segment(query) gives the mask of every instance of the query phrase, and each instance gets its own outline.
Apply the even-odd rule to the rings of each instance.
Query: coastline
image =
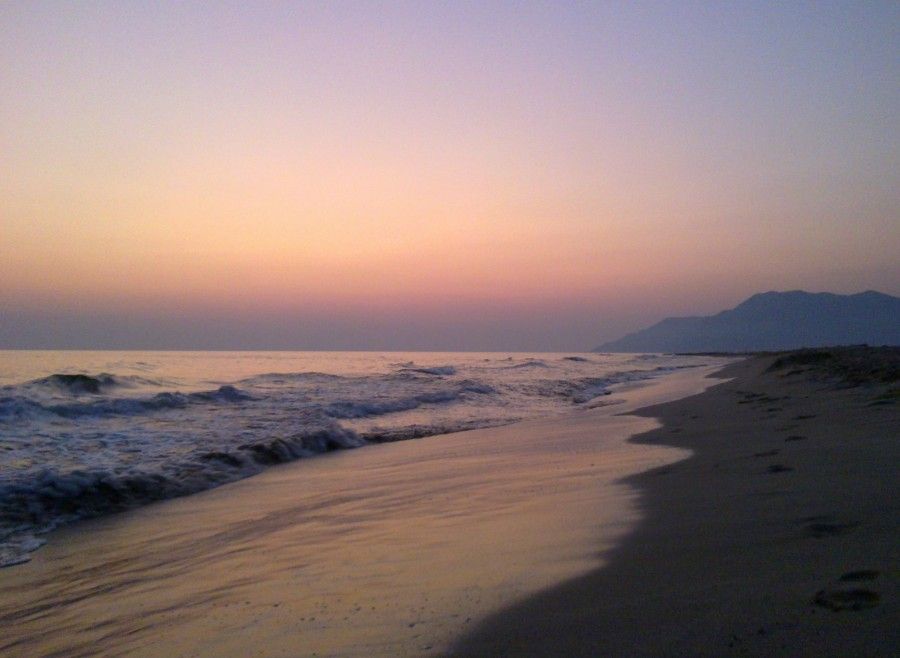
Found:
[[[529,419],[564,415],[606,402],[605,395],[623,383],[654,379],[669,371],[709,364],[711,359],[698,357],[619,355],[593,357],[556,354],[334,353],[151,353],[103,352],[71,354],[57,351],[16,355],[0,350],[0,435],[0,569],[27,561],[50,531],[71,522],[127,510],[158,501],[193,494],[261,473],[271,466],[344,449],[511,424]]]
[[[777,356],[759,356],[725,367],[717,376],[734,378],[693,397],[638,410],[638,414],[659,418],[663,426],[631,439],[634,443],[682,447],[694,452],[688,459],[627,478],[640,492],[641,524],[613,551],[607,565],[532,597],[489,618],[447,652],[455,656],[513,655],[520,656],[819,655],[894,655],[900,645],[898,575],[900,571],[900,498],[896,494],[900,418],[895,387],[873,381],[871,373],[831,373],[811,359],[800,367],[769,370]]]
[[[492,428],[374,446],[362,451],[344,451],[275,467],[259,475],[195,495],[73,525],[55,532],[52,541],[27,564],[0,571],[0,623],[9,631],[0,643],[0,651],[13,655],[124,653],[132,655],[305,655],[433,655],[442,652],[472,624],[507,605],[596,568],[639,519],[632,489],[619,482],[624,475],[684,458],[686,451],[627,443],[628,436],[658,426],[652,418],[624,414],[639,407],[696,393],[714,383],[704,377],[719,365],[677,372],[639,388],[622,387],[593,410]]]

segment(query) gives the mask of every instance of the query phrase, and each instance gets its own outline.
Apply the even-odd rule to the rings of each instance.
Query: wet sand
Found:
[[[736,378],[695,397],[645,409],[639,413],[661,418],[664,426],[635,438],[639,443],[689,448],[694,454],[688,459],[627,479],[639,492],[643,521],[601,568],[537,595],[486,620],[452,648],[454,656],[893,656],[900,652],[900,513],[900,408],[897,380],[898,351],[849,350],[846,359],[795,364],[769,371],[775,357],[754,358],[728,367],[720,374]]]
[[[607,406],[566,416],[336,453],[271,469],[264,474],[197,495],[75,525],[55,533],[30,563],[0,571],[0,651],[4,656],[83,655],[206,656],[394,656],[439,654],[481,619],[527,597],[598,568],[606,555],[639,521],[634,489],[620,482],[624,476],[686,457],[686,450],[628,443],[626,438],[659,425],[653,418],[622,414],[639,407],[698,393],[715,382],[704,377],[717,368],[681,371],[644,388],[622,391],[602,400]]]

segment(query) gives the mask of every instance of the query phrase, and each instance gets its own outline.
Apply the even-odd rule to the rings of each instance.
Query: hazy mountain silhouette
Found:
[[[599,346],[595,351],[612,352],[670,352],[775,350],[843,344],[900,345],[900,298],[873,291],[849,295],[789,291],[756,294],[734,308],[712,316],[668,318],[650,327]]]

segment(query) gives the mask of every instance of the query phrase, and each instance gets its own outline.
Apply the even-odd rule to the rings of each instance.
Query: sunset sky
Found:
[[[0,6],[0,347],[584,350],[669,315],[704,314],[732,306],[754,293],[773,289],[900,294],[900,3],[433,2],[381,3],[3,2]]]

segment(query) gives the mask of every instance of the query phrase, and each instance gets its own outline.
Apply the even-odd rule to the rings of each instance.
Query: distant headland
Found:
[[[813,293],[797,290],[786,292],[768,292],[754,295],[734,308],[710,316],[667,318],[652,326],[599,346],[593,351],[604,352],[690,352],[713,351],[733,352],[792,349],[830,345],[868,344],[873,345],[900,345],[900,298],[874,291],[848,295]]]

